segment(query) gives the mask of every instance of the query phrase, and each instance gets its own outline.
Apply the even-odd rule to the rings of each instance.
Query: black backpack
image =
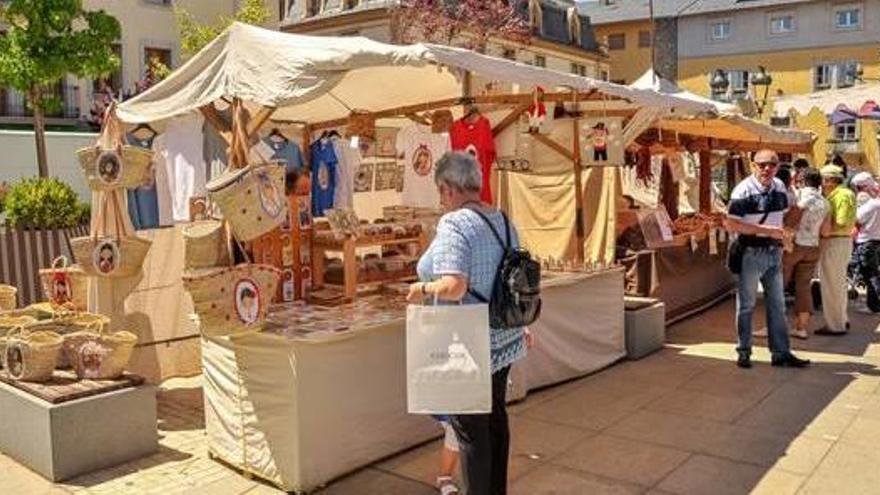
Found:
[[[502,211],[506,234],[506,242],[503,242],[498,232],[488,218],[481,212],[475,209],[470,209],[480,216],[490,229],[503,250],[503,255],[496,272],[490,299],[488,299],[469,287],[468,292],[480,301],[489,304],[490,328],[495,329],[506,329],[526,326],[537,320],[541,311],[540,284],[540,264],[533,259],[528,251],[518,248],[511,248],[510,224]]]

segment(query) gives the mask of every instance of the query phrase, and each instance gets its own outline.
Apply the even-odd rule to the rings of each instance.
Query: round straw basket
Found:
[[[0,311],[3,311],[16,309],[17,305],[17,300],[16,296],[17,292],[17,288],[13,286],[0,284]]]
[[[229,223],[236,238],[242,242],[251,241],[273,230],[283,224],[288,215],[288,202],[285,196],[285,168],[277,164],[268,164],[248,167],[236,170],[228,170],[209,183],[206,187],[211,199]]]
[[[199,317],[201,333],[210,336],[223,336],[251,332],[261,328],[280,279],[281,271],[271,265],[241,264],[234,267],[215,270],[202,270],[184,277],[184,286],[192,297],[195,311]]]
[[[16,328],[35,322],[36,320],[30,316],[5,314],[0,314],[0,368],[5,367],[5,356],[6,334],[10,331]]]
[[[92,328],[72,333],[64,336],[63,343],[64,352],[71,364],[78,378],[83,379],[103,380],[114,379],[121,376],[128,364],[137,341],[137,336],[130,332],[124,331],[119,331],[111,333],[105,331],[106,326],[93,326]]]
[[[228,239],[222,222],[214,220],[207,220],[189,224],[183,228],[183,234],[185,245],[185,268],[190,269],[226,266],[230,265]]]
[[[55,368],[63,341],[61,336],[53,332],[44,331],[30,332],[21,327],[17,327],[7,334],[4,355],[5,367],[8,374],[11,378],[22,381],[41,382],[50,379]]]
[[[88,281],[86,274],[80,267],[75,265],[71,266],[66,256],[59,256],[54,260],[50,268],[40,269],[39,273],[44,296],[54,306],[83,310],[87,309]]]
[[[77,155],[81,167],[86,177],[90,189],[97,191],[104,191],[123,188],[132,189],[148,183],[151,179],[153,173],[152,166],[152,151],[147,149],[129,145],[124,145],[117,149],[103,149],[99,146],[92,146],[79,149]]]
[[[102,315],[84,312],[75,312],[71,313],[58,313],[50,320],[38,321],[25,326],[26,330],[31,331],[49,331],[64,336],[89,329],[99,329],[107,327],[110,321],[108,317]],[[66,353],[60,353],[56,367],[61,368],[68,368],[72,365]]]
[[[117,278],[137,275],[141,270],[145,258],[151,245],[151,241],[137,236],[125,236],[118,238],[110,236],[100,237],[84,236],[70,240],[74,257],[84,273],[90,276],[109,277]],[[112,261],[106,265],[101,265],[102,251],[112,252]]]

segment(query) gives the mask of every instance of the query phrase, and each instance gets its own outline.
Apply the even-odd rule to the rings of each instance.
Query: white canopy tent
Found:
[[[740,114],[741,110],[737,105],[713,100],[701,96],[682,89],[673,82],[661,77],[651,68],[628,87],[636,89],[648,90],[652,90],[658,93],[683,99],[695,102],[714,106],[718,113],[736,114]]]
[[[773,103],[774,113],[779,116],[787,116],[793,111],[805,116],[815,107],[827,115],[833,113],[839,104],[843,104],[857,112],[866,101],[880,101],[880,84],[874,83],[871,84],[860,84],[852,87],[841,89],[824,90],[806,94],[792,95],[776,98]]]
[[[156,122],[200,108],[223,99],[240,98],[247,104],[275,108],[274,119],[313,123],[349,117],[352,110],[378,112],[394,107],[423,104],[462,96],[462,79],[466,71],[482,78],[522,85],[525,94],[538,85],[548,88],[562,87],[588,93],[598,93],[610,99],[625,99],[639,107],[661,108],[675,115],[715,114],[716,110],[712,104],[659,93],[650,89],[633,88],[483,55],[464,49],[426,44],[403,46],[385,44],[361,37],[322,37],[288,34],[239,23],[235,23],[164,81],[118,107],[118,116],[123,121],[133,123]]]

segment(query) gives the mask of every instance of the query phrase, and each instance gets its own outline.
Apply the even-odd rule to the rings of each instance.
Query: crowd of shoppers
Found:
[[[732,193],[728,207],[727,228],[738,236],[743,252],[738,284],[736,312],[738,367],[751,368],[752,337],[767,335],[773,366],[805,367],[810,362],[798,358],[790,352],[788,335],[803,339],[809,338],[811,316],[814,308],[821,306],[825,324],[813,333],[820,335],[840,336],[849,332],[848,308],[852,284],[866,287],[868,308],[880,313],[880,184],[867,172],[856,174],[848,183],[845,163],[837,156],[818,171],[801,158],[791,165],[781,164],[774,151],[762,150],[754,154],[751,175],[738,184]],[[759,281],[764,292],[767,329],[752,332],[752,320]],[[794,291],[793,317],[790,325],[786,316],[785,289]],[[818,295],[810,288],[817,274],[820,288]]]

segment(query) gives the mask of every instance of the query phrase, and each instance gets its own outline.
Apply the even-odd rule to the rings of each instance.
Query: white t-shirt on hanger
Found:
[[[404,165],[404,175],[402,199],[402,204],[408,206],[431,207],[439,207],[439,195],[434,180],[435,163],[451,148],[448,134],[433,134],[429,126],[414,123],[400,129],[397,136],[396,143],[397,152]]]

